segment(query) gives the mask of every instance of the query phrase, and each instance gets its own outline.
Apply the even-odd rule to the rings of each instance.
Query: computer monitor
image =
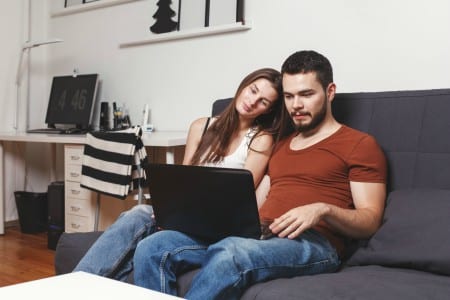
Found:
[[[54,129],[58,124],[75,126],[77,128],[85,130],[89,129],[91,124],[91,120],[98,82],[98,74],[87,74],[83,75],[56,76],[53,78],[46,117],[47,126]]]

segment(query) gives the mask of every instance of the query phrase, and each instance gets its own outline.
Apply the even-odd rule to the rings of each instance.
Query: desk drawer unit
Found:
[[[88,232],[93,231],[93,221],[86,217],[85,217],[80,216],[72,214],[74,215],[70,215],[70,219],[65,221],[65,228],[66,232]]]
[[[95,197],[95,193],[80,186],[81,170],[83,151],[83,145],[66,145],[64,150],[65,166],[65,228],[66,232],[80,232],[93,231],[94,229],[96,204]]]
[[[81,165],[66,164],[65,167],[65,180],[67,181],[80,182],[81,178]]]

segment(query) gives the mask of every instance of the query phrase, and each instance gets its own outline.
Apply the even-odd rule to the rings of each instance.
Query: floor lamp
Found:
[[[63,42],[63,39],[53,38],[47,40],[35,42],[30,42],[28,41],[23,44],[21,50],[17,69],[16,78],[16,87],[17,91],[16,96],[15,115],[14,124],[14,128],[17,132],[18,126],[19,110],[20,94],[20,90],[22,75],[23,68],[22,67],[24,54],[29,52],[31,48],[37,47],[43,45],[55,43]],[[28,97],[26,104],[28,108]],[[26,117],[28,118],[28,113]],[[28,122],[28,120],[25,121]]]

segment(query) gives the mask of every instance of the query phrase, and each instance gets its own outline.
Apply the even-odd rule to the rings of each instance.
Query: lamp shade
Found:
[[[36,41],[32,42],[28,41],[23,44],[22,48],[23,50],[26,49],[36,47],[43,45],[55,43],[63,42],[63,40],[58,38],[54,38],[50,39],[42,41]]]

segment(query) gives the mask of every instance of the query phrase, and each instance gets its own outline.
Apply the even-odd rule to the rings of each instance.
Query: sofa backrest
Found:
[[[386,92],[352,93],[337,94],[333,104],[333,113],[338,121],[356,129],[369,133],[375,137],[387,156],[389,171],[388,191],[410,188],[431,188],[450,189],[450,89],[440,89],[438,90],[398,91]]]
[[[351,93],[338,93],[332,103],[334,115],[338,121],[351,127],[369,133],[375,137],[387,156],[389,168],[388,190],[412,188],[431,188],[450,189],[450,89],[437,89],[434,90],[398,91]],[[230,98],[214,101],[212,115],[218,115],[230,101]]]
[[[215,116],[220,114],[226,107],[230,102],[231,102],[232,98],[226,98],[224,99],[219,99],[215,101],[214,102],[212,106],[212,112],[211,116]]]

